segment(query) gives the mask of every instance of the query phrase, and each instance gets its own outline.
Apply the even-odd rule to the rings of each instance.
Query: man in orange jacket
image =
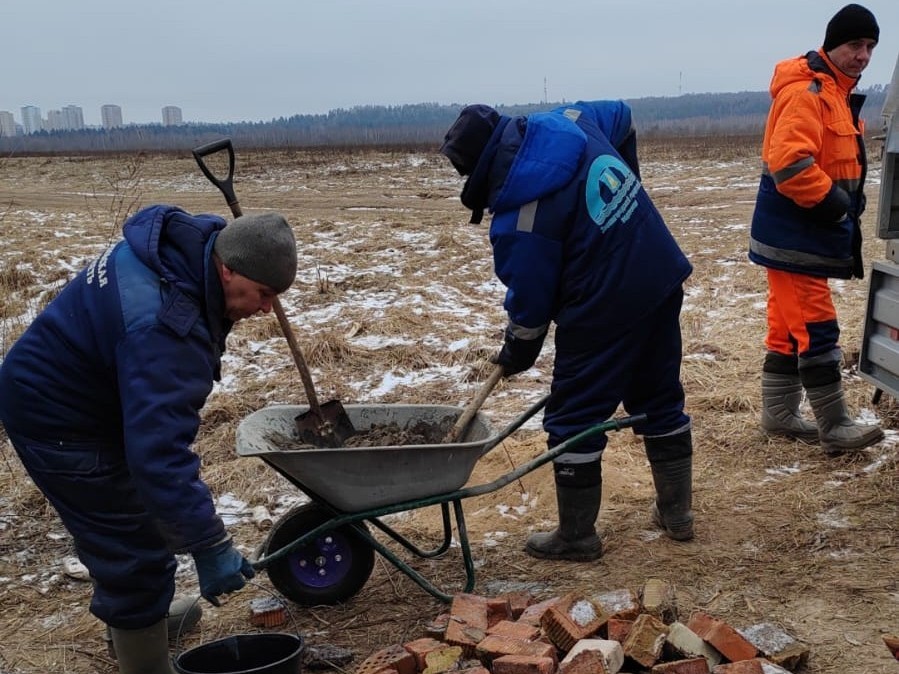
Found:
[[[852,93],[879,39],[879,28],[873,13],[856,3],[841,8],[828,23],[822,48],[776,64],[770,87],[772,102],[766,126],[762,152],[763,171],[752,222],[749,258],[767,269],[768,287],[766,353],[762,378],[762,428],[769,433],[820,443],[827,454],[833,455],[868,447],[884,438],[880,427],[856,424],[849,416],[841,385],[839,327],[827,279],[863,278],[860,219],[865,207],[863,188],[867,166],[864,143],[864,125],[859,115],[865,96]],[[817,423],[803,419],[798,409],[804,387]]]

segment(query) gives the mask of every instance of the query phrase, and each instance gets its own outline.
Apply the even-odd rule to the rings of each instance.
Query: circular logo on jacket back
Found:
[[[600,155],[594,159],[588,172],[585,198],[588,211],[591,218],[604,232],[614,224],[627,221],[637,207],[636,195],[640,187],[636,177],[626,164],[616,157],[609,155]]]

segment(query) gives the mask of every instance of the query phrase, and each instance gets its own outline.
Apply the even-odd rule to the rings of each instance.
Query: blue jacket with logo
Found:
[[[501,120],[470,179],[462,201],[477,206],[480,200],[493,214],[490,230],[496,273],[507,289],[504,305],[512,325],[533,331],[545,330],[552,320],[556,324],[556,344],[573,347],[595,343],[595,335],[621,332],[652,311],[687,279],[692,269],[640,182],[630,108],[621,101],[578,102],[549,112]]]
[[[224,316],[224,293],[211,257],[213,241],[226,222],[215,215],[190,215],[177,207],[159,205],[140,210],[123,225],[124,240],[103,253],[64,288],[15,343],[0,366],[0,418],[8,429],[26,437],[60,443],[89,443],[101,452],[121,452],[145,505],[174,551],[183,552],[207,547],[225,537],[224,524],[216,514],[210,492],[199,476],[200,459],[190,448],[199,429],[199,413],[220,371],[220,360],[231,324]]]
[[[556,375],[571,368],[560,367],[560,360],[578,352],[591,353],[597,345],[624,333],[651,314],[680,288],[693,269],[641,184],[630,108],[621,101],[577,102],[548,112],[513,118],[502,117],[464,188],[462,202],[476,212],[486,208],[493,213],[490,230],[496,274],[507,288],[504,304],[512,333],[523,340],[543,336],[551,322],[555,322]],[[564,420],[569,409],[589,403],[593,388],[603,382],[583,382],[578,397],[556,402],[544,417],[544,426],[551,436],[567,437],[572,430]]]

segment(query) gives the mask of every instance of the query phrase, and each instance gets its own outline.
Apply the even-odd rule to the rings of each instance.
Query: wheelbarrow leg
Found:
[[[466,583],[464,592],[469,593],[473,590],[475,583],[475,570],[472,558],[462,506],[460,500],[454,500],[453,504],[459,536],[460,547],[462,551],[466,575]]]
[[[444,603],[452,602],[453,595],[444,592],[398,557],[394,552],[375,539],[368,533],[361,534],[369,545],[386,559],[396,568],[403,573],[425,591]],[[452,503],[466,575],[466,582],[463,592],[468,593],[474,589],[476,577],[462,506],[460,499],[454,499]]]
[[[424,550],[414,544],[407,538],[379,519],[375,518],[367,520],[367,523],[379,529],[410,552],[419,557],[426,558],[435,558],[440,556],[446,552],[450,548],[452,541],[452,529],[448,502],[440,503],[443,527],[443,539],[439,546],[430,550]]]

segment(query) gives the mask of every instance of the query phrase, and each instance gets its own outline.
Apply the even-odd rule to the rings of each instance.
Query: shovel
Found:
[[[291,326],[285,314],[279,299],[276,295],[272,302],[273,309],[301,377],[309,405],[309,411],[295,417],[296,428],[302,441],[316,447],[342,447],[345,441],[356,432],[340,400],[332,400],[320,405],[315,390],[312,378]],[[235,158],[233,146],[230,138],[209,143],[193,150],[193,155],[203,173],[222,193],[234,217],[240,217],[242,212],[233,187],[233,181]],[[206,164],[204,157],[227,149],[229,164],[228,176],[224,178],[217,178]]]
[[[502,377],[504,368],[500,365],[495,365],[488,378],[473,400],[469,403],[460,415],[456,422],[444,439],[444,443],[450,443],[457,442],[464,433],[474,417],[483,404],[487,397]]]

